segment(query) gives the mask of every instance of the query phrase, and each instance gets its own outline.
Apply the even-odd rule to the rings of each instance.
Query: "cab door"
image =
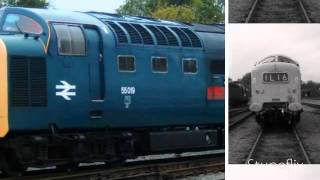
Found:
[[[89,74],[90,94],[90,98],[91,102],[96,102],[103,101],[104,99],[104,67],[102,45],[102,39],[99,32],[98,28],[94,26],[84,26],[84,30],[86,35],[87,55],[89,61],[88,68]]]
[[[52,23],[56,38],[53,38],[52,44],[53,44],[51,52],[52,58],[49,65],[48,74],[52,76],[49,77],[52,87],[55,91],[53,94],[55,103],[51,110],[57,113],[53,113],[52,118],[59,128],[82,128],[101,127],[103,116],[104,83],[103,74],[103,60],[101,40],[99,30],[96,26],[90,26],[78,24]],[[97,119],[97,121],[92,121],[92,119]],[[54,50],[58,53],[54,54]]]
[[[101,35],[98,28],[95,26],[84,26],[85,36],[86,34],[87,55],[89,62],[88,66],[89,78],[90,104],[89,111],[89,115],[91,120],[98,120],[93,122],[97,123],[97,127],[99,123],[104,123],[101,120],[104,118],[103,107],[105,95],[104,93],[105,91],[104,86],[105,88],[104,77],[104,65],[103,48],[103,44]]]

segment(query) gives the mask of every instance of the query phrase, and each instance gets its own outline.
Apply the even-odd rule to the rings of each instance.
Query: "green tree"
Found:
[[[224,20],[224,3],[219,2],[219,0],[197,0],[200,2],[194,3],[196,6],[195,10],[195,14],[197,14],[197,22],[199,23],[210,24],[216,22],[223,22]]]
[[[156,18],[174,20],[196,23],[210,24],[224,21],[224,0],[174,0],[176,1],[168,0],[126,0],[126,3],[120,7],[117,11],[120,14],[127,15],[146,16],[150,16]]]
[[[0,0],[0,1],[3,7],[4,6],[16,6],[20,7],[37,8],[47,8],[48,6],[48,2],[45,0]]]
[[[174,5],[160,8],[150,15],[152,16],[152,17],[160,19],[173,20],[185,22],[191,23],[195,21],[196,19],[196,18],[191,8],[186,6],[172,6]]]
[[[152,13],[159,7],[163,6],[163,4],[169,4],[165,1],[167,0],[126,0],[125,4],[121,6],[120,7],[120,8],[116,10],[117,12],[118,13],[124,15],[143,16],[151,16]]]

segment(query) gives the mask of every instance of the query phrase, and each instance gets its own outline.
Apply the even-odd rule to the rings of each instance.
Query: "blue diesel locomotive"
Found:
[[[8,7],[0,9],[0,83],[0,165],[3,172],[20,172],[29,167],[47,166],[51,165],[60,166],[97,161],[112,162],[147,154],[166,152],[178,152],[203,149],[224,148],[224,25],[209,25],[189,24],[143,17],[127,16],[96,12],[68,12],[56,10]]]

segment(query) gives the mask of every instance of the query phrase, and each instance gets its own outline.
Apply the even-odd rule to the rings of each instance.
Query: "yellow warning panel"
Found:
[[[7,71],[8,63],[7,50],[4,42],[0,38],[0,85],[1,83],[0,90],[0,138],[1,138],[5,137],[9,130],[8,113],[8,76]]]

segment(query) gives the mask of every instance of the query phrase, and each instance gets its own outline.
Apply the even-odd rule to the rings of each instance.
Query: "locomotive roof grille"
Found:
[[[199,38],[190,30],[186,28],[181,28],[181,30],[183,30],[189,37],[191,41],[193,47],[201,47],[201,42]]]
[[[183,31],[176,27],[170,27],[170,29],[172,29],[179,37],[181,41],[182,45],[182,46],[187,47],[192,47],[192,45],[190,39],[188,37]]]
[[[144,44],[150,44],[150,45],[154,44],[153,38],[152,37],[148,31],[142,26],[138,24],[132,24],[132,26],[134,26],[139,32],[143,40]]]
[[[164,35],[159,29],[154,26],[150,25],[146,25],[147,28],[151,31],[152,31],[155,36],[157,40],[158,45],[168,45],[168,41],[166,37]]]
[[[169,45],[174,46],[179,46],[179,43],[175,35],[169,30],[166,27],[162,26],[157,26],[157,27],[166,37],[168,41]]]
[[[186,47],[192,47],[201,48],[202,44],[200,39],[194,32],[187,28],[173,27],[167,27],[165,26],[140,24],[136,23],[120,22],[104,21],[114,32],[117,37],[119,43],[125,43],[140,44],[153,45],[158,44],[156,45],[171,46],[180,46],[178,39],[178,37],[181,43],[181,46]],[[155,41],[153,38],[151,34],[155,37]],[[129,38],[132,40],[129,42]]]
[[[114,22],[106,21],[106,22],[111,28],[115,33],[117,37],[119,43],[128,43],[128,40],[126,35],[124,31],[116,24]]]
[[[122,22],[118,23],[124,28],[125,28],[129,35],[131,40],[131,43],[138,44],[142,44],[142,42],[143,44],[142,39],[139,33],[134,27],[127,23]]]

